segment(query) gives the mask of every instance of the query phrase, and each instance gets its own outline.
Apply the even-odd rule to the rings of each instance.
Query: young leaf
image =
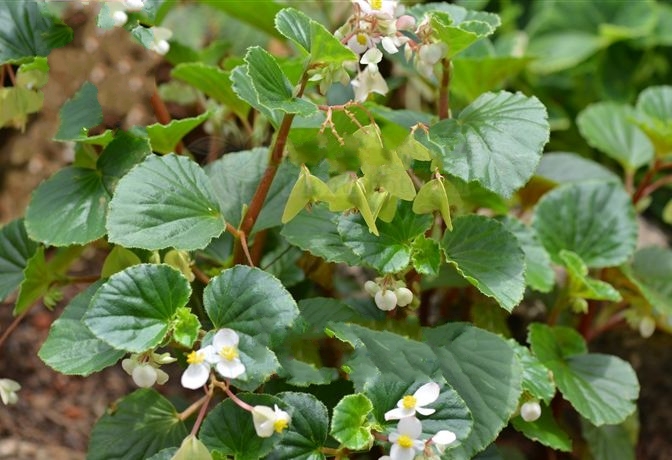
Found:
[[[442,251],[438,242],[433,239],[420,235],[414,241],[412,247],[412,252],[411,256],[413,265],[417,272],[421,274],[433,276],[438,275],[441,262]]]
[[[449,14],[445,12],[437,11],[431,14],[431,23],[434,34],[438,41],[447,45],[448,51],[446,58],[451,59],[477,41],[492,34],[498,25],[499,19],[497,15],[491,13],[477,12],[485,16],[497,19],[495,27],[488,22],[475,19],[471,19],[463,22],[457,21]]]
[[[186,307],[181,307],[176,310],[173,327],[173,339],[178,343],[188,349],[192,348],[194,343],[198,338],[201,325],[196,315],[192,313],[190,309]]]
[[[124,246],[154,250],[169,247],[185,250],[201,249],[207,246],[211,239],[222,233],[225,223],[219,210],[218,202],[212,191],[212,186],[202,169],[194,162],[185,157],[170,155],[159,157],[152,155],[125,175],[119,182],[114,196],[110,203],[107,227],[110,242]]]
[[[104,149],[98,158],[96,163],[96,167],[102,174],[102,180],[106,190],[109,194],[113,193],[119,180],[135,166],[143,161],[152,152],[149,141],[147,138],[137,136],[127,132],[120,131],[115,134],[114,138]]]
[[[435,178],[423,184],[418,192],[413,203],[413,212],[420,214],[432,213],[435,211],[439,211],[449,231],[453,230],[452,222],[450,212],[450,206],[444,185],[445,181],[443,178]]]
[[[131,267],[110,277],[100,288],[92,298],[90,306],[83,319],[85,325],[98,337],[117,349],[133,352],[142,352],[159,344],[165,337],[179,308],[185,306],[191,294],[191,288],[188,282],[180,272],[166,265],[140,264]]]
[[[627,105],[610,102],[603,102],[592,104],[582,111],[577,118],[576,122],[581,134],[591,146],[600,150],[620,163],[625,170],[632,173],[640,167],[646,165],[652,160],[654,153],[653,146],[647,137],[635,124],[637,114],[633,108]]]
[[[669,282],[672,276],[672,251],[666,248],[651,246],[638,250],[629,264],[621,267],[622,270],[630,280],[634,282],[641,292],[644,297],[658,313],[668,315],[672,315],[672,283]]]
[[[543,148],[549,138],[550,129],[546,109],[536,97],[527,97],[520,93],[515,94],[502,91],[495,93],[487,93],[482,95],[463,110],[456,118],[441,121],[430,128],[425,145],[441,157],[443,164],[443,171],[467,181],[477,181],[485,188],[505,197],[510,197],[514,191],[523,186],[533,174],[541,156]]]
[[[188,433],[184,424],[180,419],[172,403],[152,389],[141,389],[132,393],[115,404],[115,408],[102,416],[94,425],[89,443],[87,458],[91,460],[108,460],[112,458],[148,458],[165,448],[179,446]]]
[[[531,224],[536,230],[540,240],[555,263],[562,263],[559,254],[564,249],[576,253],[590,269],[617,265],[626,261],[634,252],[638,230],[632,201],[620,184],[601,182],[587,182],[566,185],[555,189],[545,195],[538,203]]]
[[[447,262],[453,264],[461,275],[484,294],[495,299],[503,309],[510,311],[522,300],[525,288],[525,265],[524,254],[515,236],[496,220],[476,215],[467,215],[456,218],[453,231],[445,233],[442,243]]]
[[[580,257],[571,251],[561,250],[559,256],[567,270],[569,277],[569,295],[573,297],[578,297],[582,299],[605,300],[616,302],[622,300],[621,294],[611,285],[603,281],[588,276],[588,269]]]
[[[131,250],[116,245],[109,253],[104,262],[101,271],[101,278],[109,278],[114,274],[134,265],[142,263],[141,259]]]
[[[93,296],[102,283],[100,281],[92,285],[72,299],[61,315],[51,326],[48,337],[39,350],[38,355],[47,365],[64,374],[86,376],[112,365],[125,355],[125,351],[115,349],[95,336],[85,325],[82,319],[87,310]]]
[[[25,268],[23,272],[23,279],[20,284],[18,293],[13,313],[15,316],[20,314],[25,311],[48,292],[52,282],[56,279],[56,275],[47,265],[44,253],[45,248],[41,245],[28,260]]]
[[[90,82],[86,81],[74,96],[63,105],[59,112],[60,123],[59,128],[53,140],[62,141],[76,141],[87,138],[88,129],[99,125],[103,120],[102,109],[97,97],[98,93],[97,87]]]
[[[25,229],[23,220],[17,219],[0,228],[0,301],[3,300],[18,287],[24,278],[24,271],[30,258],[34,255],[38,245],[30,239],[29,239]]]
[[[552,375],[548,368],[543,365],[536,356],[532,354],[528,348],[519,344],[514,339],[509,339],[508,343],[515,352],[522,366],[523,372],[523,379],[522,386],[524,390],[534,397],[544,401],[547,405],[550,404],[556,390],[555,386],[552,380]]]
[[[153,151],[163,154],[167,154],[175,151],[175,147],[183,137],[208,119],[212,113],[205,112],[196,117],[186,118],[177,120],[173,120],[166,124],[155,123],[146,127],[147,134]]]
[[[345,396],[334,408],[331,428],[330,432],[332,436],[340,442],[344,447],[357,450],[369,448],[373,441],[372,428],[368,420],[373,408],[371,401],[363,394],[358,393]]]
[[[641,92],[638,98],[636,106],[637,110],[640,114],[641,119],[638,124],[641,129],[648,135],[654,146],[656,157],[664,157],[672,154],[672,109],[669,108],[672,103],[672,86],[655,86],[648,88]]]

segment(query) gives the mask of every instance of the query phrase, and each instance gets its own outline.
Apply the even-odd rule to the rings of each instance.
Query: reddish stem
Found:
[[[16,86],[16,79],[14,71],[11,64],[7,64],[3,67],[6,68],[7,72],[8,75],[12,84],[12,86]]]
[[[228,379],[226,383],[227,384],[219,385],[232,400],[240,407],[249,412],[253,412],[253,407],[250,405],[246,403],[236,396],[230,389]]]
[[[170,123],[172,119],[168,110],[165,104],[158,93],[159,92],[155,89],[150,99],[150,102],[154,111],[156,117],[158,122],[165,125]],[[182,154],[184,147],[182,141],[179,141],[176,145],[174,150],[176,154]]]
[[[604,323],[600,326],[594,329],[588,331],[584,336],[585,340],[589,342],[593,340],[597,337],[606,332],[617,327],[625,321],[625,311],[621,310],[612,316]]]
[[[205,401],[203,402],[196,420],[193,426],[191,431],[191,435],[195,437],[204,419],[210,401],[213,395],[212,389],[208,389],[205,397]]]
[[[12,323],[8,327],[0,338],[0,349],[9,336],[13,331],[25,317],[30,309],[29,308],[14,319]]]

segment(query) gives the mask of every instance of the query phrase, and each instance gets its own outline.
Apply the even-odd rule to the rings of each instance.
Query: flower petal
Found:
[[[232,361],[228,361],[222,360],[216,364],[216,369],[219,374],[223,377],[228,378],[236,378],[241,375],[245,372],[245,367],[239,359],[236,359]]]
[[[239,337],[237,333],[231,329],[225,328],[218,331],[215,335],[213,339],[213,345],[216,350],[218,350],[225,346],[230,347],[232,346],[235,347],[239,344]]]
[[[398,52],[399,51],[392,38],[390,37],[383,37],[381,41],[382,45],[386,52],[390,54],[394,54]]]
[[[188,366],[184,373],[182,374],[181,381],[182,386],[189,389],[197,389],[206,384],[210,374],[210,367],[205,364],[193,364]]]
[[[434,435],[431,439],[433,443],[444,446],[453,443],[456,439],[456,435],[452,431],[446,430],[441,430]]]
[[[416,452],[414,448],[405,448],[400,446],[400,445],[396,443],[391,446],[390,453],[390,457],[394,460],[413,460]]]
[[[400,419],[414,415],[415,411],[412,409],[399,408],[395,408],[385,413],[384,417],[386,421],[392,420],[396,420]]]
[[[169,380],[169,376],[166,372],[162,370],[157,368],[156,370],[157,376],[156,383],[160,384],[158,385],[162,385],[164,384]]]
[[[417,389],[413,396],[417,399],[417,406],[424,406],[430,404],[434,402],[438,399],[440,392],[440,387],[437,383],[433,382],[428,383],[423,385]]]
[[[404,435],[408,436],[413,439],[417,439],[421,435],[422,431],[422,425],[420,421],[415,417],[405,417],[400,420],[397,426],[397,429],[400,435]]]
[[[422,407],[416,407],[415,410],[422,415],[428,416],[436,412],[435,409],[428,408]]]
[[[255,431],[259,437],[271,437],[274,431],[274,426],[275,414],[274,410],[267,406],[260,406],[262,405],[253,407],[252,414]]]

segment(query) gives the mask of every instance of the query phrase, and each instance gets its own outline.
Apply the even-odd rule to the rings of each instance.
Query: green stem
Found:
[[[451,118],[450,109],[450,99],[449,90],[452,74],[452,67],[450,59],[444,58],[442,61],[442,76],[439,89],[438,110],[438,116],[440,120]]]

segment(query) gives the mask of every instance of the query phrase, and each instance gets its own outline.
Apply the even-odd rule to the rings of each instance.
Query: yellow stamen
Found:
[[[417,399],[414,396],[410,395],[405,395],[402,399],[402,404],[405,409],[411,409],[415,407],[417,403]]]
[[[380,10],[381,9],[383,4],[383,0],[370,0],[371,7],[376,10]]]
[[[237,358],[238,358],[239,354],[237,348],[233,346],[225,346],[220,349],[219,354],[221,357],[228,361],[232,361]]]
[[[358,35],[357,33],[356,39],[359,44],[363,46],[367,44],[367,38],[365,34],[359,33]]]
[[[414,444],[412,439],[409,436],[405,435],[400,435],[397,441],[398,445],[404,448],[411,448]]]
[[[194,350],[189,353],[187,357],[187,363],[190,364],[200,364],[204,362],[205,358],[204,353],[201,353]]]
[[[280,433],[285,429],[286,429],[288,425],[288,421],[285,419],[277,419],[274,423],[274,429],[276,433]]]

